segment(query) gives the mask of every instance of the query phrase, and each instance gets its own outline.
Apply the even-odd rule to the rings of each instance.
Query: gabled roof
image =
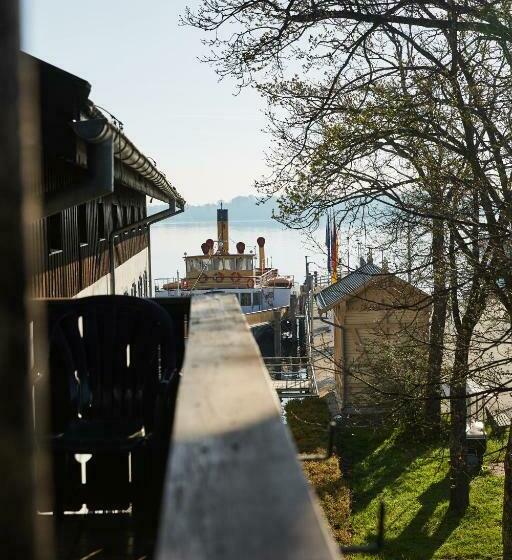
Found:
[[[318,311],[322,313],[329,310],[342,301],[347,296],[357,291],[369,283],[375,277],[390,274],[372,263],[367,263],[362,266],[341,279],[335,283],[325,288],[316,295],[316,299]]]

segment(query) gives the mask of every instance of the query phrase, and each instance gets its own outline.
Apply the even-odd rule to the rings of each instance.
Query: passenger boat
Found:
[[[217,240],[207,239],[201,246],[202,254],[190,255],[185,254],[185,276],[181,278],[161,278],[155,280],[155,297],[178,297],[211,293],[235,294],[244,313],[248,313],[272,309],[289,305],[294,283],[294,277],[279,275],[278,269],[267,266],[265,254],[265,240],[262,236],[257,238],[258,252],[258,259],[252,251],[245,253],[246,245],[243,241],[236,242],[236,253],[230,253],[229,236],[228,209],[219,208],[217,212]]]

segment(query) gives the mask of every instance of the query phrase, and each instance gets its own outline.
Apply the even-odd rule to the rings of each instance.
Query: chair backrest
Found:
[[[163,381],[169,381],[176,373],[176,342],[171,317],[157,304],[151,301],[128,296],[93,296],[64,302],[49,309],[50,375],[54,401],[52,422],[54,430],[62,427],[72,416],[114,422],[121,420],[142,425],[151,431],[158,388]]]

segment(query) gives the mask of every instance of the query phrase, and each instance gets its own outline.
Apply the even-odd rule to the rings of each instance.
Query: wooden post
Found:
[[[2,557],[31,559],[35,558],[32,452],[28,369],[27,318],[25,305],[26,279],[24,253],[20,143],[19,40],[19,16],[17,0],[4,0],[0,5],[0,70],[2,85],[0,89],[0,105],[2,109],[3,121],[0,130],[0,152],[2,156],[0,167],[0,183],[3,199],[0,209],[0,221],[2,228],[0,239],[0,251],[4,265],[0,280],[0,377],[1,445],[0,524],[3,528],[2,543]]]
[[[280,310],[273,310],[273,319],[274,341],[274,356],[278,357],[281,356],[281,315]]]

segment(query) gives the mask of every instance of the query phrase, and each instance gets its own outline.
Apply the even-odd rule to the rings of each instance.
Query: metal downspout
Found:
[[[123,234],[124,232],[146,226],[148,229],[148,239],[150,239],[150,226],[155,223],[167,218],[172,217],[181,213],[184,212],[184,208],[180,208],[177,212],[175,202],[173,201],[166,210],[162,211],[126,226],[117,229],[112,231],[109,236],[109,257],[110,279],[110,294],[116,294],[115,273],[116,266],[115,259],[115,253],[114,248],[115,242],[115,238]],[[149,276],[151,281],[151,261],[149,264]],[[152,289],[150,287],[150,294],[152,293]]]
[[[77,137],[85,141],[87,146],[87,176],[77,185],[44,194],[41,217],[47,217],[58,213],[65,209],[114,193],[114,140],[112,130],[105,119],[89,119],[91,120],[71,122],[71,126]]]

